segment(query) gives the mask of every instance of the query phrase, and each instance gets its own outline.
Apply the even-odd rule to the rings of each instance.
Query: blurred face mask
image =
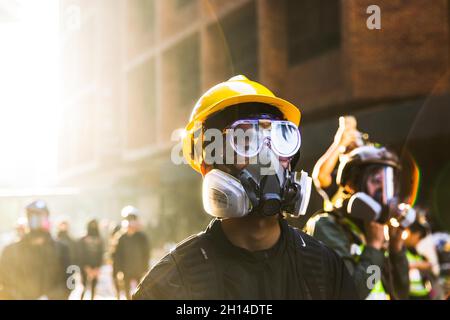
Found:
[[[128,223],[128,228],[133,229],[138,229],[139,227],[140,226],[138,221],[136,220],[129,220]]]
[[[140,230],[140,224],[138,220],[132,219],[124,219],[121,224],[122,228],[123,228],[129,231],[137,231],[139,228]]]
[[[300,149],[300,133],[295,125],[287,121],[269,120],[242,120],[235,122],[230,128],[233,134],[227,134],[228,142],[237,155],[245,158],[247,164],[239,169],[234,168],[233,175],[217,169],[213,169],[205,175],[203,182],[203,203],[205,211],[212,216],[223,218],[232,218],[243,217],[250,214],[256,214],[264,216],[271,216],[283,213],[296,217],[305,214],[311,190],[311,179],[305,172],[299,173],[292,172],[285,160],[293,155]],[[284,159],[284,165],[279,161],[280,157]]]
[[[30,230],[35,231],[40,230],[45,231],[49,231],[50,227],[50,223],[47,215],[43,214],[32,214],[28,217],[28,221]]]

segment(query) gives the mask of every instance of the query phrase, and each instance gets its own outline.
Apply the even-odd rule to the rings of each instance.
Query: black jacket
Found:
[[[133,279],[139,279],[147,272],[149,264],[150,247],[147,236],[142,232],[137,232],[131,235],[126,233],[122,234],[119,239],[113,256],[115,269],[116,272],[122,271],[125,277]]]
[[[45,296],[50,299],[67,299],[70,292],[67,285],[67,279],[69,275],[67,271],[70,261],[68,249],[61,243],[52,239],[49,233],[31,234],[27,235],[21,240],[6,247],[4,250],[0,259],[0,297],[6,299],[36,299],[40,297]]]
[[[67,247],[69,253],[69,257],[70,265],[79,265],[79,254],[78,250],[79,250],[77,241],[72,238],[67,232],[60,232],[58,235],[56,240],[63,244],[63,245]]]
[[[311,237],[288,225],[285,220],[280,220],[281,236],[276,245],[270,249],[257,252],[251,252],[234,246],[223,233],[220,220],[213,220],[205,232],[188,238],[173,251],[164,257],[147,275],[139,286],[133,299],[353,299],[357,298],[352,280],[342,260],[331,250]]]
[[[104,250],[103,246],[103,242],[100,236],[85,236],[79,240],[79,257],[80,267],[84,268],[85,267],[98,268],[102,266]]]

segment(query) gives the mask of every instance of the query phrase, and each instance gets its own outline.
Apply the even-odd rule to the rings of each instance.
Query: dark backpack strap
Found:
[[[223,283],[220,274],[220,267],[217,262],[216,256],[210,240],[208,234],[202,233],[193,241],[184,245],[183,244],[172,253],[178,267],[185,286],[189,295],[189,299],[197,300],[216,299],[224,299],[223,288]]]

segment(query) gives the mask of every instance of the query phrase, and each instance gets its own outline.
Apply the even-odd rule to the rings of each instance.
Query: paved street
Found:
[[[96,295],[95,300],[112,300],[116,299],[116,297],[111,274],[112,273],[112,269],[111,265],[104,265],[101,269],[99,280],[96,291]],[[72,292],[70,296],[70,300],[79,300],[81,295],[82,289],[81,279],[78,274],[77,279],[77,285],[73,292]],[[86,300],[91,299],[90,290],[85,295],[84,299]],[[125,299],[125,295],[121,295],[121,299]]]

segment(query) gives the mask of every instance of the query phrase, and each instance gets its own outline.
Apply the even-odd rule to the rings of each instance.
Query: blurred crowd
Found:
[[[57,226],[57,231],[54,237],[50,231],[50,214],[46,201],[38,200],[31,203],[25,208],[26,217],[18,219],[16,230],[16,240],[4,247],[0,259],[0,299],[56,299],[61,300],[71,298],[85,299],[87,291],[92,301],[95,297],[102,266],[106,264],[111,266],[111,276],[116,298],[120,299],[122,295],[130,299],[133,290],[149,268],[150,254],[150,245],[148,237],[141,229],[138,209],[132,206],[126,206],[121,210],[122,220],[107,234],[102,233],[98,222],[95,218],[87,222],[85,235],[80,238],[73,237],[70,232],[70,223],[62,220]],[[80,295],[76,297],[72,296],[75,287],[79,285],[83,286]]]

